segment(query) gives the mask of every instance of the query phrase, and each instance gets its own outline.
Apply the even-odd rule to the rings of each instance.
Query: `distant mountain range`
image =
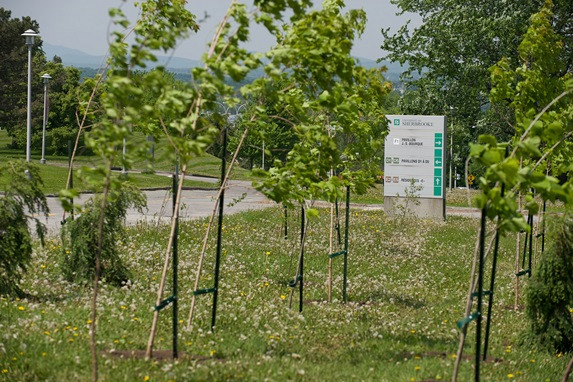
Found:
[[[44,42],[43,47],[46,57],[50,60],[55,56],[59,56],[62,60],[63,64],[67,66],[72,66],[80,68],[89,68],[96,69],[100,67],[104,61],[104,56],[91,55],[80,50],[68,48],[63,46],[54,45]],[[160,65],[175,73],[185,73],[189,74],[191,68],[202,65],[199,60],[195,60],[172,56],[157,56],[158,62],[148,64],[150,68]],[[378,63],[374,60],[363,58],[357,58],[361,65],[367,68],[386,66],[388,70],[385,75],[388,80],[397,81],[400,74],[406,69],[399,64],[384,62]]]
[[[60,57],[64,65],[69,66],[92,68],[99,68],[104,61],[104,56],[91,55],[82,51],[77,49],[73,49],[57,45],[53,45],[43,42],[43,49],[47,58],[51,60],[56,55]],[[154,67],[160,65],[174,69],[188,69],[200,65],[200,61],[178,57],[158,56],[158,62],[154,63],[150,63],[150,67]]]

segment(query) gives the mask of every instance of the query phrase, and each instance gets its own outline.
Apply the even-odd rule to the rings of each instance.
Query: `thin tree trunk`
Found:
[[[562,382],[567,382],[569,379],[569,377],[573,371],[573,356],[569,362],[563,377]]]
[[[105,209],[110,186],[111,166],[109,166],[100,208],[100,215],[98,225],[98,245],[95,258],[95,270],[93,292],[91,306],[90,342],[90,346],[92,361],[92,381],[95,382],[98,380],[98,360],[97,355],[96,332],[97,327],[96,323],[97,315],[97,306],[98,288],[101,269],[101,257],[103,242],[103,228],[105,217]]]

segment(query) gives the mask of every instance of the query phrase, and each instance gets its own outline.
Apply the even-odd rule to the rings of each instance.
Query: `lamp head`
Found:
[[[31,46],[34,45],[34,39],[35,37],[39,37],[40,35],[35,32],[34,30],[30,29],[28,29],[21,35],[26,37],[26,44],[27,46]]]
[[[52,77],[47,73],[45,73],[40,77],[44,79],[44,84],[48,84],[49,81]]]

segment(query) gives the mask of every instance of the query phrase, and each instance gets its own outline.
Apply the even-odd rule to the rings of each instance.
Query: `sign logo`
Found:
[[[394,124],[395,126],[399,126],[400,124],[400,119],[394,119]]]
[[[393,144],[396,145],[400,145],[400,138],[393,138]]]

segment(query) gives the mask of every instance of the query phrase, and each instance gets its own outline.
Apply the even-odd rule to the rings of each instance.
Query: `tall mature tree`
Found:
[[[39,33],[39,24],[34,20],[28,17],[19,18],[11,18],[11,11],[0,7],[0,128],[6,129],[13,140],[13,145],[23,146],[25,140],[26,122],[27,78],[27,47],[21,34],[28,29],[32,29]],[[41,103],[41,82],[38,65],[34,67],[32,76],[34,89],[33,88],[34,99]],[[36,43],[33,48],[34,62],[37,63],[38,56],[43,56],[41,49],[42,41],[36,38]]]
[[[52,61],[47,62],[42,71],[49,73],[52,78],[49,82],[49,107],[48,124],[46,128],[49,139],[49,143],[48,152],[52,154],[66,154],[69,139],[74,139],[78,128],[77,113],[80,100],[80,94],[78,89],[80,78],[80,70],[74,67],[64,67],[59,56],[55,56]],[[37,128],[34,141],[39,143],[41,138],[41,131]]]
[[[527,28],[529,18],[541,8],[545,0],[510,0],[506,1],[490,0],[437,0],[433,1],[411,0],[392,0],[402,11],[421,14],[423,22],[421,26],[410,31],[407,24],[392,35],[388,28],[382,31],[384,38],[381,48],[389,52],[384,58],[402,63],[408,63],[409,67],[405,75],[408,91],[401,103],[403,112],[415,114],[449,114],[452,106],[455,123],[463,128],[467,139],[476,138],[471,126],[477,126],[478,133],[494,133],[501,140],[507,140],[513,136],[511,114],[506,108],[490,109],[488,96],[491,88],[491,83],[488,69],[503,57],[507,57],[512,66],[518,63],[517,48]],[[573,3],[569,0],[555,0],[553,26],[556,33],[562,37],[565,47],[560,57],[564,65],[562,74],[573,69]],[[420,73],[419,79],[412,79],[411,75],[416,72]],[[466,140],[460,145],[467,146]],[[504,120],[509,117],[509,124]]]

